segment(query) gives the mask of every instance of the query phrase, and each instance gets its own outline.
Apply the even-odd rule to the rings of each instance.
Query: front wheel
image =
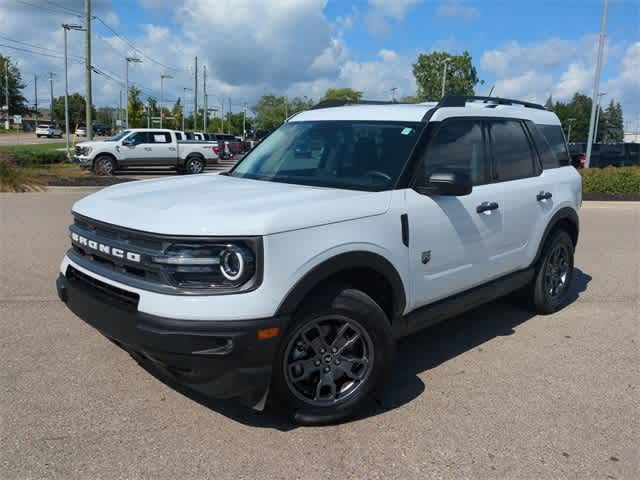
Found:
[[[204,170],[204,162],[201,158],[197,157],[192,157],[187,159],[185,166],[185,169],[188,174],[201,174]]]
[[[115,160],[111,157],[102,155],[95,159],[94,166],[94,170],[97,175],[101,175],[103,176],[108,175],[112,175],[115,171],[117,166]]]
[[[569,296],[574,264],[574,244],[567,232],[560,230],[552,235],[545,245],[537,266],[532,288],[532,301],[535,311],[542,314],[547,314],[555,312],[565,305]]]
[[[292,326],[282,341],[274,369],[273,387],[275,396],[298,423],[319,425],[337,422],[353,416],[371,399],[378,388],[386,381],[393,360],[394,346],[390,324],[385,313],[375,301],[362,291],[343,286],[337,286],[313,298],[304,309],[296,314]]]

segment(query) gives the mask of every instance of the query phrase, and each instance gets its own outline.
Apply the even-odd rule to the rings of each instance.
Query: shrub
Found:
[[[66,152],[59,150],[33,150],[25,148],[23,149],[17,149],[12,152],[12,157],[17,165],[27,167],[47,165],[55,164],[64,162],[66,159]]]
[[[15,192],[38,191],[43,190],[43,186],[41,181],[27,169],[20,167],[9,161],[0,159],[0,192]]]
[[[627,195],[631,194],[640,195],[640,167],[608,167],[603,169],[593,168],[580,170],[583,180],[583,192],[588,193],[594,192],[601,193],[606,193],[612,195]]]

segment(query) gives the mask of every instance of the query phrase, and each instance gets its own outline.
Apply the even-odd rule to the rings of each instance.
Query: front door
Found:
[[[456,173],[469,176],[474,186],[471,193],[463,196],[423,195],[411,189],[406,190],[406,205],[409,223],[410,240],[409,245],[409,267],[411,279],[411,310],[476,286],[498,276],[500,272],[494,260],[499,256],[504,227],[503,210],[503,197],[489,183],[491,175],[487,152],[483,122],[477,119],[455,118],[446,120],[439,125],[421,160],[419,178],[427,178],[434,173]]]

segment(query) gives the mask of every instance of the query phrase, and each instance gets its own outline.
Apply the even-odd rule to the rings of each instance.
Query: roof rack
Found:
[[[388,101],[366,100],[360,100],[354,101],[338,99],[328,99],[326,100],[322,100],[312,107],[311,106],[311,110],[344,106],[353,105],[379,105],[396,104],[399,102]]]
[[[542,105],[530,102],[516,100],[496,97],[478,96],[448,95],[441,99],[436,108],[445,107],[464,107],[468,101],[482,101],[485,103],[489,103],[499,105],[521,105],[530,108],[545,110],[547,109]]]

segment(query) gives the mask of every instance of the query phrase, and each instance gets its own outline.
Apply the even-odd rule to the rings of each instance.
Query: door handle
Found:
[[[552,198],[552,192],[540,191],[536,196],[537,201],[548,200]]]
[[[144,150],[147,151],[152,151],[152,148],[150,147],[144,147]]]
[[[482,202],[481,204],[477,206],[477,210],[476,208],[477,213],[482,213],[486,211],[488,211],[497,210],[499,207],[498,203],[494,202]]]

